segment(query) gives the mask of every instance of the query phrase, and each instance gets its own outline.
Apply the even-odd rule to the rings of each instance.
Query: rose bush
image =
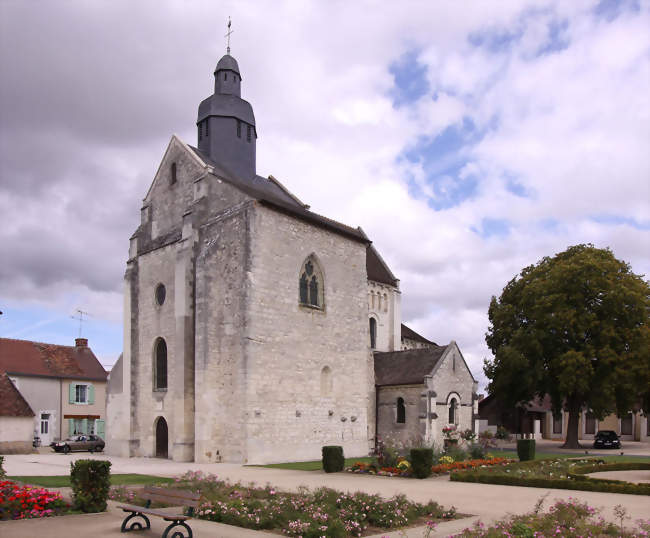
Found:
[[[29,486],[23,486],[9,480],[5,480],[0,483],[0,520],[38,518],[60,515],[69,509],[69,505],[64,501],[59,493],[49,491],[45,489]]]

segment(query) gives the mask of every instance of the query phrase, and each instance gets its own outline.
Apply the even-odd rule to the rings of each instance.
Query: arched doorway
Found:
[[[168,458],[168,428],[166,420],[162,417],[159,417],[156,422],[155,430],[156,432],[155,436],[156,438],[155,444],[156,446],[156,451],[155,456],[161,458]]]

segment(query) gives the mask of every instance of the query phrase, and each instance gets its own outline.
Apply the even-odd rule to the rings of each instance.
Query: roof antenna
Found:
[[[89,313],[81,310],[82,309],[78,309],[75,311],[79,314],[70,316],[71,318],[80,320],[79,321],[79,338],[81,338],[82,334],[82,327],[83,319],[84,315],[89,317]]]
[[[233,32],[233,30],[231,30],[231,19],[229,15],[229,19],[227,25],[228,30],[224,37],[228,38],[227,39],[227,54],[230,54],[230,36]]]

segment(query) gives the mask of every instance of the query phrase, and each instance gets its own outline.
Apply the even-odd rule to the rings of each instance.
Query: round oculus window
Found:
[[[166,289],[164,285],[160,284],[156,287],[155,291],[155,295],[156,301],[158,305],[163,305],[164,302],[166,297]]]

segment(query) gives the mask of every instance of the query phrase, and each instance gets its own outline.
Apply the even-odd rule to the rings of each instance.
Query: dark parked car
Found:
[[[88,435],[76,435],[60,441],[59,442],[51,443],[51,446],[55,452],[62,452],[66,454],[72,451],[83,451],[87,450],[92,453],[96,451],[100,452],[104,449],[105,443],[101,438],[95,435],[90,434]]]
[[[620,448],[621,444],[618,436],[615,431],[607,430],[602,430],[597,433],[594,439],[593,448]]]

